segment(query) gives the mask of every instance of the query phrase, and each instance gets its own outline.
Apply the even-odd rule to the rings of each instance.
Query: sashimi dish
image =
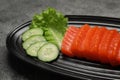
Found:
[[[72,58],[76,58],[80,60],[83,59],[90,61],[93,61],[104,64],[108,64],[112,66],[119,66],[120,64],[120,35],[119,31],[116,30],[118,29],[108,29],[107,27],[103,26],[98,26],[100,25],[94,26],[89,25],[91,24],[84,24],[78,27],[79,26],[72,25],[68,25],[68,18],[66,17],[61,13],[57,11],[53,8],[49,8],[41,12],[40,14],[36,14],[34,15],[31,23],[28,30],[25,31],[22,35],[22,45],[27,55],[34,57],[32,58],[37,58],[42,61],[45,62],[49,62],[59,59],[59,54],[63,54],[63,56],[65,55],[68,57]]]

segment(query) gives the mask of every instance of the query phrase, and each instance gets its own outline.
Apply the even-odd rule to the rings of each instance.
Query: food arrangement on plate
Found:
[[[22,36],[23,44],[22,42],[23,47],[28,55],[33,57],[37,57],[40,60],[44,62],[49,62],[54,61],[58,57],[60,53],[58,52],[62,52],[62,54],[72,58],[85,59],[91,61],[95,61],[99,63],[108,64],[113,65],[111,66],[116,66],[120,65],[120,34],[116,29],[112,29],[110,30],[105,27],[101,26],[96,26],[92,27],[88,24],[84,24],[84,25],[78,27],[74,26],[69,26],[67,25],[68,21],[68,19],[61,13],[52,8],[47,8],[49,9],[45,10],[40,14],[37,14],[34,16],[30,26],[29,25],[29,29],[22,34]]]

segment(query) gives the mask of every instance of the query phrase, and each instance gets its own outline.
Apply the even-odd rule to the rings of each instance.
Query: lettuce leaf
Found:
[[[48,8],[48,9],[43,11],[41,14],[36,14],[33,18],[32,22],[30,26],[30,28],[34,28],[38,27],[43,29],[44,31],[44,35],[47,41],[53,43],[57,45],[59,49],[61,48],[62,40],[67,28],[67,25],[68,19],[64,17],[64,15],[62,13],[58,12],[53,8]]]

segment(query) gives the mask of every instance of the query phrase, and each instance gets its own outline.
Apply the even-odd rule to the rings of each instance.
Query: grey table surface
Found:
[[[89,15],[100,16],[104,16],[111,17],[120,18],[120,0],[0,0],[0,80],[67,80],[72,79],[64,76],[54,74],[41,69],[42,70],[38,70],[33,67],[31,67],[13,56],[14,55],[9,54],[8,50],[7,50],[5,41],[6,41],[7,34],[17,26],[27,21],[31,20],[33,15],[36,13],[40,13],[42,10],[47,8],[48,7],[53,7],[60,11],[61,12],[66,15]]]

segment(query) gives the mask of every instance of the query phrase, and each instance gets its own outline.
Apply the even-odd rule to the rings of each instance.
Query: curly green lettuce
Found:
[[[36,14],[33,18],[32,22],[30,26],[30,28],[34,28],[38,27],[43,29],[44,31],[44,35],[47,41],[53,43],[57,45],[59,49],[61,48],[62,40],[67,28],[67,25],[68,19],[65,17],[64,16],[62,13],[58,12],[53,8],[47,8],[49,9],[45,10],[40,14]]]

